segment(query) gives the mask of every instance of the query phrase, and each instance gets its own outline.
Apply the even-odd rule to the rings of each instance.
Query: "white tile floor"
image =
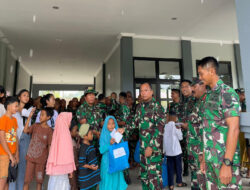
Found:
[[[140,179],[139,181],[137,178],[139,174],[139,173],[138,169],[132,169],[134,170],[130,170],[130,175],[132,182],[132,184],[128,186],[128,190],[139,190],[143,189],[141,187]],[[243,178],[243,190],[250,190],[250,179]],[[190,186],[190,176],[182,178],[184,179],[182,180],[189,185],[188,186],[184,188],[177,188],[175,189],[182,190],[186,190],[191,189]],[[48,189],[47,188],[48,178],[47,176],[44,185],[44,190]],[[35,183],[34,181],[31,185],[30,189],[33,190],[35,190]]]

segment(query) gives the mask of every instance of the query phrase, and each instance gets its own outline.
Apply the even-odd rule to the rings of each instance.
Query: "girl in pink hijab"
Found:
[[[48,186],[48,190],[70,190],[69,178],[68,175],[71,176],[74,170],[76,170],[74,159],[73,150],[73,148],[71,136],[69,129],[72,117],[72,113],[62,112],[64,113],[59,114],[59,115],[56,121],[54,133],[53,134],[51,146],[47,163],[46,169],[46,173],[50,176]]]

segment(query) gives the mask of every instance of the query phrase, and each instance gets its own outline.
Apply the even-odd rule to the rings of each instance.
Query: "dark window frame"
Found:
[[[168,101],[172,99],[168,98],[161,98],[160,95],[160,85],[163,84],[171,84],[175,82],[179,82],[183,79],[182,64],[182,59],[170,58],[162,58],[144,57],[133,57],[133,68],[134,84],[134,88],[135,100],[136,98],[136,88],[136,84],[141,84],[145,82],[149,82],[150,84],[154,84],[156,85],[156,89],[155,96],[156,100],[160,102],[159,103],[162,101]],[[155,63],[155,70],[156,78],[136,78],[135,75],[135,61],[137,60],[150,61],[154,61]],[[161,79],[159,78],[160,70],[159,61],[172,62],[178,62],[179,66],[180,79]]]

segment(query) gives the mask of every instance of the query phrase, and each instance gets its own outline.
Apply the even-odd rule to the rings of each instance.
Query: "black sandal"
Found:
[[[177,184],[177,187],[186,187],[187,185],[187,184],[183,182],[179,184]]]

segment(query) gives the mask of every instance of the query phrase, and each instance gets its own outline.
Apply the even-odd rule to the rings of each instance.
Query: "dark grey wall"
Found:
[[[183,63],[182,66],[182,73],[183,79],[185,79],[192,80],[193,74],[192,56],[191,43],[191,41],[183,40],[181,42],[181,50]]]
[[[7,49],[6,45],[2,42],[0,40],[0,85],[4,85],[5,75],[6,59]]]
[[[132,91],[130,92],[134,93],[134,82],[133,63],[133,41],[132,37],[122,37],[120,41],[120,56],[121,62],[120,60],[121,65],[120,69],[121,75],[121,91]]]
[[[89,87],[93,87],[92,83],[91,85],[77,85],[71,84],[73,85],[69,84],[66,85],[62,84],[33,84],[32,89],[32,97],[34,98],[38,96],[39,94],[39,90],[63,90],[68,91],[66,90],[79,91],[77,90],[81,91],[87,89]]]

